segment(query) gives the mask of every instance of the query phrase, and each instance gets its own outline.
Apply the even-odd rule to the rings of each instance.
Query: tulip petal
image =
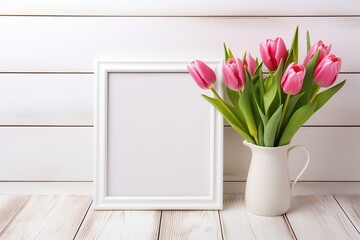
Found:
[[[215,82],[216,78],[215,72],[207,65],[203,62],[199,60],[195,60],[195,66],[197,70],[199,75],[200,75],[203,80],[203,81],[207,83],[207,85],[211,85]]]
[[[261,43],[260,46],[260,53],[264,64],[269,70],[274,71],[275,69],[275,68],[272,62],[271,63],[271,58],[268,51],[267,45],[266,45],[263,43]]]
[[[238,91],[240,88],[239,83],[231,68],[228,66],[224,66],[222,70],[225,82],[227,86],[231,89],[235,91]]]
[[[190,74],[200,88],[205,89],[207,89],[208,88],[206,84],[202,79],[201,77],[193,67],[193,66],[189,64],[188,66],[187,64],[187,68]]]

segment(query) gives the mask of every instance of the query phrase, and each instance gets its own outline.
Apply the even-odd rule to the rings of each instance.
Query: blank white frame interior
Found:
[[[167,62],[147,61],[96,61],[95,80],[95,159],[94,174],[95,194],[95,210],[138,209],[221,209],[223,192],[223,117],[199,94],[204,93],[212,97],[211,91],[200,89],[191,78],[187,71],[186,66],[189,61],[171,61]],[[217,73],[218,79],[215,87],[222,97],[220,73],[222,60],[206,61]]]

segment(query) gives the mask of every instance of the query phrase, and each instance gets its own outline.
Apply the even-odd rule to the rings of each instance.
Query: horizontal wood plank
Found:
[[[74,127],[70,128],[63,127],[57,128],[43,127],[39,128],[25,127],[18,127],[14,128],[8,127],[0,127],[0,141],[2,156],[2,161],[0,161],[0,181],[87,181],[92,180],[92,159],[93,129],[84,127],[78,128]]]
[[[28,196],[14,195],[0,195],[0,238],[2,233],[6,227],[21,209],[25,203],[26,203],[29,198]]]
[[[56,195],[54,194],[79,195],[93,195],[93,182],[0,182],[0,192],[3,194],[23,194],[28,195],[49,194]],[[352,194],[360,194],[360,182],[299,182],[294,189],[293,194],[296,195],[313,195],[336,194],[343,194],[347,195]],[[238,182],[224,182],[224,194],[245,194],[245,186],[246,182]]]
[[[0,125],[52,125],[56,126],[61,125],[75,125],[90,126],[94,124],[93,115],[93,94],[94,78],[93,74],[0,74],[0,114],[2,117],[0,120]],[[318,112],[305,124],[307,125],[360,125],[360,103],[357,99],[360,86],[360,74],[340,74],[339,81],[346,79],[348,80],[343,89],[338,93]],[[195,90],[198,88],[194,85]]]
[[[124,239],[122,240],[141,239],[154,240],[158,239],[158,235],[161,211],[94,211],[92,207],[91,207],[75,239],[86,239],[111,240]]]
[[[91,203],[91,197],[87,196],[32,196],[26,204],[2,233],[0,233],[0,237],[8,240],[17,239],[73,239]]]
[[[0,74],[0,114],[1,116],[0,125],[93,125],[93,74]]]
[[[92,146],[93,128],[28,128],[24,127],[10,128],[1,127],[0,132],[0,142],[3,147],[3,159],[0,163],[0,171],[1,181],[92,181]],[[354,127],[304,127],[297,133],[292,144],[301,144],[308,148],[311,156],[311,163],[300,180],[309,181],[360,181],[358,171],[360,162],[353,157],[360,154],[357,144],[360,140],[360,128]],[[225,128],[224,171],[226,181],[245,181],[251,157],[251,151],[243,145],[241,137],[230,128]],[[305,155],[301,150],[295,150],[290,155],[290,172],[293,179],[303,166]],[[326,171],[321,171],[324,166],[328,166]]]
[[[189,239],[194,240],[201,239],[214,240],[218,240],[222,239],[218,211],[163,211],[162,214],[160,231],[159,240],[169,240],[167,239],[178,240]]]
[[[335,198],[341,207],[352,223],[356,228],[360,235],[360,195],[336,195]],[[357,193],[352,193],[355,194]]]
[[[360,14],[357,10],[360,6],[357,1],[346,1],[341,3],[335,0],[323,0],[315,1],[306,0],[299,2],[291,2],[284,0],[274,0],[270,2],[265,0],[259,0],[255,2],[242,0],[238,1],[225,0],[220,2],[215,0],[205,1],[195,1],[187,0],[171,2],[163,0],[143,1],[137,1],[125,0],[116,2],[109,0],[75,1],[55,1],[49,2],[42,0],[3,0],[0,5],[0,14],[52,15],[110,15],[133,16],[145,15],[146,16],[192,16],[243,15],[252,15],[256,16],[263,15],[270,16],[287,15],[351,15]]]
[[[292,194],[295,196],[302,195],[319,195],[340,194],[348,195],[359,194],[360,196],[360,182],[298,182],[293,190]],[[244,181],[240,182],[236,181],[229,182],[224,182],[224,193],[231,194],[244,194],[245,192],[246,182]]]
[[[358,233],[345,214],[338,205],[333,196],[299,196],[293,199],[291,208],[287,214],[287,217],[298,240],[299,239],[351,239],[355,240],[360,238],[360,234]]]
[[[190,59],[223,58],[222,43],[226,42],[236,56],[243,56],[244,52],[248,51],[255,57],[260,57],[259,45],[267,39],[282,36],[289,47],[296,26],[300,25],[299,58],[303,59],[306,53],[306,30],[310,31],[313,43],[321,39],[327,44],[333,44],[332,52],[343,59],[342,72],[360,72],[356,57],[360,55],[360,48],[355,47],[360,41],[360,35],[354,33],[360,31],[360,17],[325,17],[321,18],[313,17],[255,17],[222,17],[218,18],[210,17],[173,17],[169,18],[157,17],[147,18],[105,17],[14,17],[0,17],[0,63],[0,72],[45,72],[49,71],[84,72],[93,72],[93,60],[97,58],[132,59]]]
[[[268,218],[254,215],[248,212],[245,205],[244,197],[239,195],[228,195],[224,197],[224,209],[220,213],[224,239],[230,240],[245,239],[267,239],[271,236],[276,236],[276,239],[280,240],[281,239],[293,239],[292,233],[288,227],[286,222],[283,216],[274,217]]]
[[[300,180],[313,181],[360,181],[360,177],[358,169],[360,169],[360,163],[355,156],[360,156],[360,151],[358,144],[360,141],[360,128],[354,127],[302,127],[295,136],[292,142],[293,145],[302,145],[306,147],[310,154],[310,164]],[[241,181],[246,179],[247,174],[251,158],[251,152],[249,148],[245,147],[242,143],[242,138],[231,128],[225,128],[224,133],[224,172],[225,176],[224,181]],[[302,150],[296,149],[289,153],[290,169],[290,174],[293,180],[303,167],[305,163],[306,156]],[[326,167],[326,171],[322,170]]]
[[[45,194],[52,195],[93,195],[93,181],[85,182],[75,182],[71,181],[61,182],[33,182],[29,181],[25,182],[13,181],[9,181],[1,182],[0,180],[0,191],[2,194],[31,195],[47,195]]]

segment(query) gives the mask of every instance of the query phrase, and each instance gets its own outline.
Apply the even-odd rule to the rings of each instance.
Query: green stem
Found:
[[[310,99],[309,102],[310,103],[313,101],[320,89],[320,86],[317,86],[317,87]]]
[[[245,129],[244,126],[242,126],[241,122],[238,119],[229,108],[225,103],[223,100],[213,87],[210,88],[210,89],[213,93],[215,97],[219,100],[220,100],[220,101],[223,106],[223,108],[224,106],[235,120],[236,120],[240,127],[242,127],[244,129]]]
[[[212,86],[210,89],[213,93],[214,95],[228,111],[240,127],[245,131],[247,131],[246,129],[241,123],[238,119],[229,108],[224,101]],[[258,143],[258,141],[259,140],[255,139],[255,142]]]
[[[210,88],[216,98],[222,101],[223,101],[221,97],[220,96],[212,86],[211,88]]]
[[[260,144],[259,140],[257,136],[255,136],[255,141],[256,145],[260,146]]]
[[[279,136],[281,129],[285,113],[288,106],[288,105],[291,95],[289,94],[288,93],[285,101],[284,106],[282,110],[282,114],[280,120],[277,130],[276,139],[279,139],[280,136]]]

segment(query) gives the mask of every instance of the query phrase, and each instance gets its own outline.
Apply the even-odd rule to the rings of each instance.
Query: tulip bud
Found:
[[[214,82],[215,84],[216,78],[216,76],[214,71],[207,65],[202,61],[198,60],[196,60],[187,65],[187,67],[188,71],[200,88],[205,89],[207,89],[211,87]]]
[[[254,76],[254,73],[256,69],[256,62],[254,58],[249,54],[248,54],[245,59],[244,62],[244,64],[248,69],[252,76],[253,74]]]
[[[304,61],[303,65],[306,66],[307,64],[313,57],[317,52],[319,49],[320,51],[320,53],[317,62],[317,64],[326,56],[330,53],[331,49],[331,44],[327,46],[320,40],[316,44],[311,47],[306,56],[304,60]]]
[[[238,91],[238,90],[243,88],[245,84],[246,80],[244,68],[244,66],[242,62],[238,57],[235,61],[235,59],[229,59],[225,66],[222,69],[225,82],[228,87],[233,90]]]
[[[328,87],[332,85],[336,80],[340,71],[341,65],[342,62],[340,58],[335,56],[334,54],[329,54],[319,63],[314,72],[314,79],[317,84],[321,87]]]
[[[298,94],[301,90],[306,71],[305,67],[302,65],[295,64],[294,62],[289,64],[284,73],[281,80],[281,86],[283,90],[286,94],[294,95]]]
[[[278,67],[280,63],[281,59],[285,62],[287,55],[287,50],[284,42],[282,38],[279,37],[274,40],[268,39],[266,40],[266,44],[262,43],[261,43],[260,47],[260,51],[263,62],[267,68],[271,71],[275,71]]]

